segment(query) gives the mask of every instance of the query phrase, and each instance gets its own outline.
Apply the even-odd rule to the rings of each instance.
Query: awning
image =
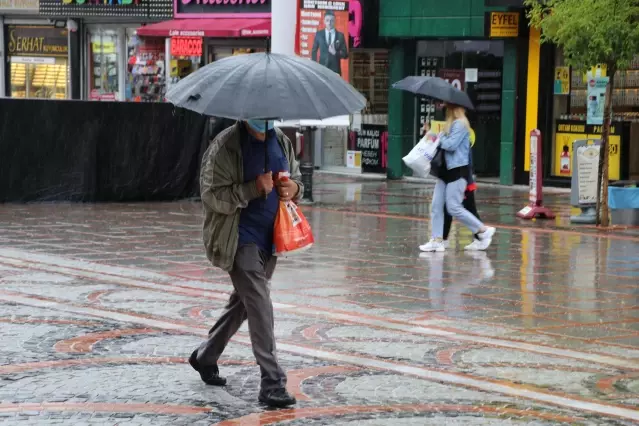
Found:
[[[254,18],[250,19],[226,18],[212,18],[210,19],[177,19],[151,24],[138,28],[137,33],[140,36],[169,37],[173,36],[196,37],[214,37],[223,38],[246,37],[265,37],[270,36],[271,30],[271,20]]]

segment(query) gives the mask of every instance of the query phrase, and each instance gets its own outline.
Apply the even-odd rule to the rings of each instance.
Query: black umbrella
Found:
[[[270,120],[321,119],[354,113],[363,110],[366,105],[366,99],[340,76],[328,68],[308,59],[296,56],[270,53],[256,53],[229,57],[212,63],[193,73],[171,87],[165,98],[175,105],[206,115],[230,118],[239,120],[256,119]]]
[[[409,76],[393,84],[393,88],[407,91],[416,94],[431,97],[447,103],[458,105],[468,109],[474,109],[472,102],[466,93],[457,89],[443,79],[437,77],[419,76]]]

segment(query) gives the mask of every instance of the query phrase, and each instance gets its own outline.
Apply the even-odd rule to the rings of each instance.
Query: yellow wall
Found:
[[[527,78],[526,101],[526,125],[525,148],[524,171],[530,171],[530,150],[529,135],[531,131],[537,128],[538,124],[539,81],[540,61],[540,30],[530,27],[529,44]]]

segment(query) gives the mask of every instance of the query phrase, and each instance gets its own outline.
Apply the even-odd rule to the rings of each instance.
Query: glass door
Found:
[[[467,92],[475,107],[475,111],[468,111],[467,115],[476,136],[475,143],[473,148],[475,173],[486,176],[499,176],[501,139],[501,109],[502,97],[503,41],[483,40],[448,40],[444,41],[420,41],[417,45],[417,74],[422,75],[437,76],[448,80],[459,88]],[[440,104],[427,99],[417,99],[417,129],[426,120],[444,120],[444,113]]]

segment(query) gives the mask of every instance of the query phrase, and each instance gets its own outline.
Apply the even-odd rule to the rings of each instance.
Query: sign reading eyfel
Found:
[[[271,16],[271,2],[275,0],[175,0],[175,17],[182,18],[196,18],[227,17],[268,18]]]

